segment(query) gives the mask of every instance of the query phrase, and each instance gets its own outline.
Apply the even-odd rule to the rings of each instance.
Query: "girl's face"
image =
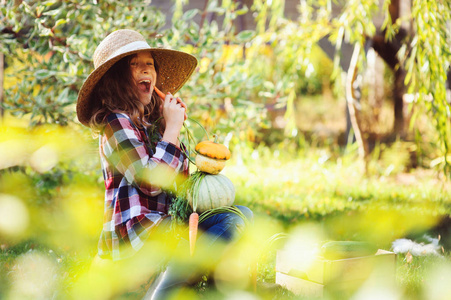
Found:
[[[144,105],[150,104],[153,91],[157,80],[157,76],[154,64],[154,60],[150,52],[138,52],[130,61],[130,69],[132,76],[134,82],[138,88],[139,98],[140,102]]]

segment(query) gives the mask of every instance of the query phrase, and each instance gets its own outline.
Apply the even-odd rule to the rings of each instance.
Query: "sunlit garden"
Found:
[[[0,8],[0,68],[2,81],[0,136],[0,299],[150,299],[147,294],[169,255],[182,270],[200,269],[204,271],[195,281],[170,293],[171,299],[447,299],[451,293],[451,177],[450,124],[451,4],[446,1],[383,1],[363,0],[341,1],[262,1],[171,1],[171,10],[157,1],[6,1]],[[190,174],[198,177],[202,170],[195,163],[197,143],[215,138],[232,152],[220,174],[230,180],[234,190],[233,204],[251,208],[253,217],[233,242],[207,247],[199,237],[194,255],[179,245],[187,233],[186,224],[172,224],[173,237],[155,230],[138,253],[119,262],[98,257],[98,241],[104,224],[105,186],[99,154],[99,138],[77,120],[76,107],[78,92],[92,69],[93,51],[108,33],[127,27],[141,33],[152,47],[175,48],[195,56],[199,64],[183,88],[176,93],[187,104],[187,116],[180,137],[190,158]],[[296,7],[296,18],[286,16],[289,5]],[[186,207],[198,191],[188,191]],[[252,18],[252,26],[243,27],[243,18]],[[174,208],[172,220],[182,219]]]

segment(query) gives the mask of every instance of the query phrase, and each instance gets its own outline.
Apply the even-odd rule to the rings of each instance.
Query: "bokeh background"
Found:
[[[205,139],[203,127],[231,149],[232,158],[223,172],[237,188],[235,204],[246,205],[255,212],[255,222],[224,255],[214,271],[216,282],[212,283],[206,277],[194,288],[178,295],[178,299],[288,299],[303,298],[277,286],[253,289],[254,280],[270,284],[275,282],[275,258],[278,250],[292,245],[308,262],[317,247],[327,241],[363,241],[385,250],[393,250],[393,241],[403,238],[434,247],[432,253],[397,252],[395,281],[389,284],[382,282],[374,286],[364,283],[347,296],[356,299],[380,298],[384,289],[383,299],[448,299],[451,292],[448,282],[451,277],[450,120],[451,2],[441,0],[354,0],[348,1],[276,0],[74,1],[4,1],[0,2],[0,88],[1,112],[0,147],[0,299],[140,299],[160,266],[158,252],[175,251],[174,247],[151,240],[143,255],[122,264],[95,263],[97,241],[102,227],[104,190],[96,138],[76,120],[75,107],[78,90],[93,68],[91,59],[96,46],[108,33],[121,28],[131,28],[141,32],[152,46],[178,49],[193,54],[199,61],[198,67],[179,95],[187,103],[189,116],[198,122],[185,121],[197,141]],[[174,252],[187,267],[191,264],[205,264],[208,259],[191,262],[184,253]],[[331,293],[323,297],[337,300],[342,296]]]

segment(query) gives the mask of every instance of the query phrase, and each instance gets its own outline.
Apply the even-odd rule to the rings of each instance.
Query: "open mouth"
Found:
[[[151,84],[150,80],[142,80],[138,82],[138,86],[139,90],[145,93],[149,93],[150,92]]]

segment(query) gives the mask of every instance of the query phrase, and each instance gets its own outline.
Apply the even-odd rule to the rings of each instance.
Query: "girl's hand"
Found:
[[[185,110],[184,119],[186,121],[188,117],[187,116],[187,112],[186,114],[187,108],[187,107],[185,103],[183,102],[181,98],[177,97],[176,99],[178,104],[179,102],[183,108],[184,106]],[[164,101],[166,100],[162,99],[161,99],[162,101],[160,105],[160,114],[163,115],[163,111]]]
[[[184,118],[185,121],[187,119],[187,115],[186,110],[187,112],[187,107],[185,103],[183,102],[181,98],[177,97],[175,99],[177,102],[179,104],[185,109]]]
[[[186,118],[186,104],[179,98],[175,98],[172,94],[168,93],[165,97],[163,105],[163,117],[165,121],[166,125],[165,131],[163,135],[163,139],[176,145],[178,145],[178,137],[184,121]]]

